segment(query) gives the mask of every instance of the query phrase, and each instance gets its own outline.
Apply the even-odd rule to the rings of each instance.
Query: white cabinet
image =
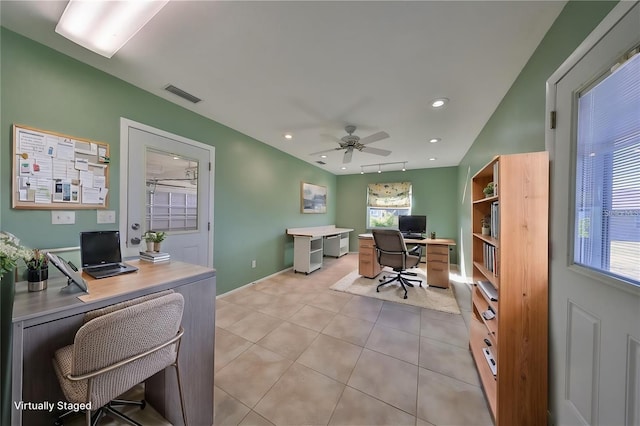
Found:
[[[338,234],[324,237],[324,255],[332,257],[340,257],[348,253],[349,249],[349,232],[346,232]]]
[[[323,237],[294,236],[294,272],[299,272],[310,273],[322,266],[323,248]]]
[[[349,252],[349,234],[354,229],[340,228],[336,228],[335,225],[325,226],[301,228],[291,228],[287,229],[287,234],[294,236],[294,263],[293,268],[294,272],[303,272],[308,274],[321,267],[323,256],[341,257]]]

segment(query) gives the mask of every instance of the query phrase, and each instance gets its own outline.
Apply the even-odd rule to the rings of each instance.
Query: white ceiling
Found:
[[[345,124],[357,125],[356,135],[363,137],[383,130],[391,136],[368,146],[393,151],[386,157],[356,151],[346,170],[342,170],[342,151],[332,151],[321,168],[336,174],[359,173],[366,164],[365,172],[378,171],[377,163],[406,162],[406,169],[457,166],[563,7],[566,1],[351,1],[230,1],[172,1],[112,58],[107,59],[74,44],[53,32],[67,1],[1,1],[1,24],[8,28],[197,113],[221,123],[314,165],[319,158],[308,154],[338,146],[334,139],[345,135]],[[170,83],[204,100],[194,105],[163,89]],[[442,96],[451,100],[443,110],[432,110],[429,101]],[[382,170],[399,170],[402,165],[382,166]],[[284,140],[283,133],[292,132],[293,140]],[[442,138],[440,143],[428,143],[431,137]]]

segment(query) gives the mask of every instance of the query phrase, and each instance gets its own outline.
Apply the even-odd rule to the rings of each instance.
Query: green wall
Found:
[[[471,241],[470,220],[471,208],[469,193],[465,193],[467,180],[495,156],[499,154],[540,151],[545,150],[545,105],[546,81],[551,75],[568,57],[617,3],[613,1],[569,1],[541,42],[459,165],[458,170],[458,205],[459,229],[458,234],[463,257],[461,267],[470,277]]]
[[[11,209],[11,124],[16,123],[109,143],[111,147],[111,159],[109,209],[119,211],[120,116],[201,142],[215,147],[214,266],[217,270],[217,287],[220,294],[291,266],[293,262],[293,240],[285,234],[287,227],[317,226],[336,223],[336,177],[329,173],[211,120],[178,106],[6,29],[1,30],[1,110],[0,155],[1,229],[14,233],[26,246],[46,248],[78,246],[80,230],[114,229],[119,225],[97,225],[95,210],[76,211],[76,225],[51,225],[51,212]],[[328,213],[319,215],[304,215],[300,213],[300,181],[328,186]],[[251,269],[251,259],[257,259],[257,268]]]
[[[357,235],[366,232],[366,204],[367,184],[385,182],[402,182],[407,181],[412,183],[412,214],[427,214],[427,224],[428,232],[435,231],[438,236],[456,239],[457,219],[456,215],[457,211],[456,194],[458,183],[457,167],[437,168],[378,173],[372,173],[352,175],[340,175],[337,179],[337,202],[340,207],[336,216],[337,225],[341,227],[352,228],[356,231],[351,234],[350,245],[350,251],[357,251]],[[452,262],[457,263],[456,249],[452,253]]]

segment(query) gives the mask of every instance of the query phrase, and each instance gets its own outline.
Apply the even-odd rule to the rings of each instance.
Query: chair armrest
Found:
[[[413,255],[421,255],[422,247],[419,245],[417,245],[412,248],[413,249],[408,250],[408,254]]]

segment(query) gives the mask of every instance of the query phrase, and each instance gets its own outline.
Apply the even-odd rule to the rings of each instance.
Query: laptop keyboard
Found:
[[[109,266],[93,267],[88,268],[89,271],[94,272],[98,272],[110,270],[116,270],[120,269],[120,265],[107,265]]]

